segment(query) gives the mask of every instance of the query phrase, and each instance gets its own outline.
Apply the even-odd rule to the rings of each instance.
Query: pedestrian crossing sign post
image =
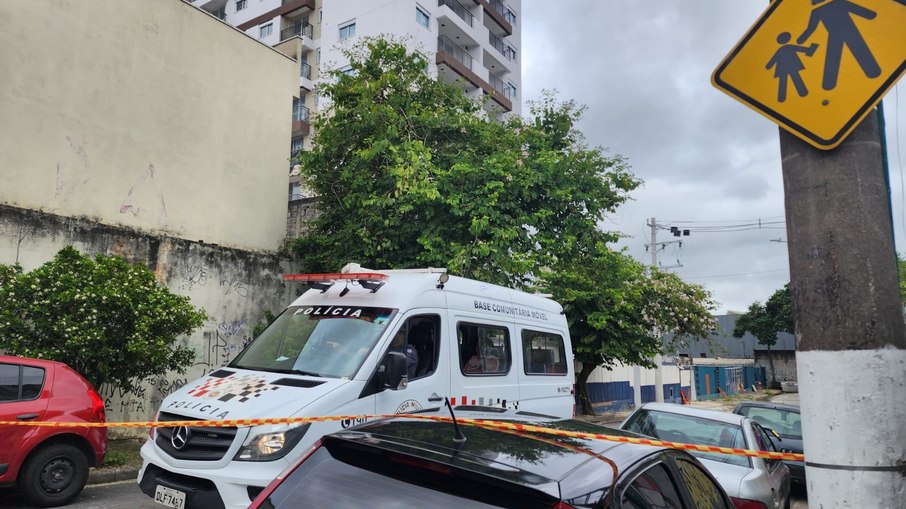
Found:
[[[816,148],[827,150],[837,147],[875,106],[906,70],[906,0],[774,0],[748,32],[723,60],[712,75],[711,84],[760,113]]]

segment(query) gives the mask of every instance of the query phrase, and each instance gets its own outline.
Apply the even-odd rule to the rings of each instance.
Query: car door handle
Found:
[[[442,398],[438,395],[436,393],[432,393],[432,394],[428,399],[429,402],[435,402],[442,401],[443,398]]]
[[[30,414],[21,414],[16,416],[17,419],[23,421],[32,420],[38,417],[40,415],[36,413],[32,413]]]

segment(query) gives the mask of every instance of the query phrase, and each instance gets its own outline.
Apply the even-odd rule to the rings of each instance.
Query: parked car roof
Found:
[[[729,424],[740,425],[745,417],[725,411],[705,409],[671,403],[645,403],[640,407],[648,410],[690,415],[713,420]]]
[[[465,467],[476,473],[544,490],[555,496],[559,495],[558,490],[571,486],[576,493],[586,488],[579,480],[587,481],[579,475],[571,475],[592,463],[592,468],[598,468],[601,460],[591,455],[546,442],[525,440],[524,436],[531,435],[584,449],[598,455],[603,455],[619,465],[631,463],[662,448],[601,440],[561,437],[536,433],[523,433],[519,436],[476,426],[460,426],[466,440],[462,445],[455,442],[452,425],[438,426],[432,421],[413,418],[399,418],[368,423],[346,432],[338,433],[341,439],[353,441],[368,441],[373,445],[375,440],[380,440],[382,448],[399,451],[430,448],[433,452],[451,457],[470,457]],[[641,435],[613,428],[608,428],[578,420],[558,420],[554,417],[508,410],[504,412],[486,413],[465,412],[460,409],[456,411],[457,418],[504,420],[567,431],[634,437]],[[594,483],[612,483],[612,476],[603,479],[597,475]],[[518,444],[530,444],[530,449],[520,450]],[[444,410],[435,415],[450,416]],[[565,483],[559,489],[555,483]]]
[[[701,464],[687,452],[637,444],[562,436],[514,429],[506,430],[463,424],[462,419],[484,419],[570,431],[633,437],[641,435],[577,420],[569,420],[512,410],[484,412],[474,407],[456,407],[455,412],[464,441],[458,440],[453,423],[410,417],[397,417],[369,422],[350,429],[324,436],[312,453],[279,477],[253,502],[253,507],[291,507],[296,501],[335,492],[324,488],[325,483],[335,483],[337,478],[354,475],[338,466],[345,465],[368,472],[354,482],[370,481],[369,488],[380,492],[381,501],[392,498],[405,505],[415,496],[431,497],[433,502],[446,507],[452,499],[436,500],[432,497],[456,497],[498,507],[551,507],[562,501],[576,507],[596,507],[616,482],[618,496],[645,496],[626,488],[639,474],[653,472],[649,467],[663,465],[663,479],[647,478],[642,482],[651,493],[658,493],[662,489],[677,490],[673,483],[682,484],[689,468],[701,471],[693,482],[699,491],[715,499],[716,507],[729,506],[727,495]],[[450,417],[447,409],[422,412],[430,416]],[[326,478],[310,482],[311,476]],[[279,486],[290,478],[286,488]],[[618,499],[612,507],[621,507]]]

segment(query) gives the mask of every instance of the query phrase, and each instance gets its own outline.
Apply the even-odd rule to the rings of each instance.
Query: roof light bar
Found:
[[[288,274],[283,276],[284,281],[290,281],[305,282],[314,288],[321,290],[321,294],[325,292],[338,281],[356,281],[364,288],[370,290],[373,294],[384,285],[389,279],[388,275],[379,273],[363,272],[358,273],[331,273],[309,274]]]

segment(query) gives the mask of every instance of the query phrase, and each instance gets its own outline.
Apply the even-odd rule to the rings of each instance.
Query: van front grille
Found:
[[[183,460],[214,461],[222,459],[236,437],[237,427],[185,427],[184,431],[179,428],[161,426],[157,428],[155,443],[162,451],[174,458]],[[169,413],[161,412],[157,421],[193,421],[197,419],[187,417]]]

